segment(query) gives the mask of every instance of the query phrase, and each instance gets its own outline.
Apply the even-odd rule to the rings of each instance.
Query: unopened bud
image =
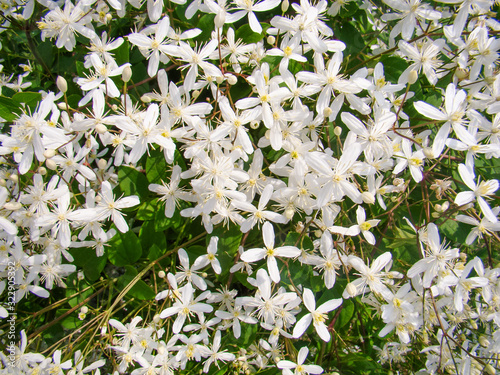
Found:
[[[237,82],[237,77],[233,75],[228,75],[227,77],[227,81],[229,84],[230,85],[235,85]]]
[[[250,122],[250,127],[255,130],[256,129],[260,128],[259,127],[259,122],[255,120],[254,120]]]
[[[222,76],[217,76],[216,79],[217,84],[219,84],[219,85],[223,83],[224,79],[224,77]]]
[[[357,294],[357,290],[356,286],[352,283],[348,283],[346,287],[346,290],[348,294],[352,297],[356,296]]]
[[[102,170],[106,169],[107,165],[107,161],[104,159],[99,159],[98,163],[96,164],[98,164],[98,168],[101,170]]]
[[[487,338],[486,336],[482,335],[479,337],[479,341],[480,345],[486,348],[490,346],[490,342]]]
[[[9,180],[10,180],[15,183],[17,183],[19,179],[17,174],[12,174],[9,176]]]
[[[56,170],[57,168],[57,164],[51,159],[47,159],[45,162],[46,167],[51,170]]]
[[[285,211],[285,217],[289,220],[291,220],[293,218],[295,211],[294,212],[293,208],[287,208]]]
[[[56,151],[52,149],[48,149],[44,151],[43,155],[46,159],[50,159],[55,156],[56,152]]]
[[[162,270],[158,272],[158,277],[162,279],[165,278],[166,274],[163,270]]]
[[[58,88],[61,92],[66,93],[68,88],[67,85],[67,81],[62,76],[58,76],[56,82],[56,84]]]
[[[491,375],[497,374],[496,373],[496,371],[494,367],[490,364],[486,364],[486,366],[484,368],[485,372]]]
[[[37,173],[43,176],[47,174],[47,171],[45,167],[41,166],[40,166],[37,171]]]
[[[276,38],[274,36],[270,35],[267,38],[267,42],[272,45],[274,45],[274,44],[276,40]]]
[[[416,70],[412,70],[409,74],[408,77],[408,82],[411,86],[413,84],[417,81],[418,77],[418,74]]]
[[[130,66],[127,66],[123,69],[122,74],[122,79],[125,83],[129,82],[132,76],[132,70]]]
[[[193,99],[197,99],[199,97],[200,93],[200,91],[198,90],[194,90],[192,93],[192,97]]]
[[[88,307],[86,306],[82,306],[80,311],[82,312],[80,313],[87,314],[88,312]]]
[[[6,185],[6,180],[4,179],[0,179],[0,186],[5,187]]]
[[[95,127],[96,132],[99,134],[103,134],[107,132],[107,127],[103,124],[97,124]]]
[[[455,75],[460,81],[465,79],[467,78],[469,74],[467,70],[466,69],[458,68],[457,68],[455,72]]]
[[[14,201],[15,202],[7,202],[4,206],[5,209],[10,211],[14,211],[18,210],[22,208],[22,204]]]
[[[318,229],[317,231],[316,229],[315,233],[314,231],[315,237],[319,238],[321,237],[323,233],[322,231]]]
[[[161,318],[159,314],[155,314],[153,318],[153,322],[156,324],[158,324],[161,320]]]
[[[68,104],[67,106],[66,103],[62,102],[59,103],[57,103],[57,107],[62,110],[67,111],[69,108]]]
[[[215,26],[217,28],[221,28],[224,26],[226,18],[225,17],[225,13],[223,12],[218,12],[214,20]]]
[[[447,201],[446,201],[442,204],[441,209],[442,207],[442,212],[446,212],[444,211],[448,210],[449,206],[449,202]]]
[[[282,1],[281,5],[281,9],[283,13],[287,12],[287,11],[289,7],[289,1],[287,0],[283,0],[285,1]]]
[[[442,206],[440,204],[436,204],[435,206],[435,210],[438,212],[442,212]]]
[[[97,203],[101,202],[102,199],[100,195],[99,195],[95,197],[95,202]]]
[[[338,138],[342,133],[342,128],[340,126],[336,126],[334,129],[334,133]]]
[[[149,95],[145,94],[141,96],[141,101],[144,103],[150,103],[151,101],[151,99]]]
[[[374,204],[375,202],[375,196],[371,192],[365,191],[367,192],[363,192],[361,195],[363,202],[369,204]]]
[[[330,107],[326,107],[325,109],[324,107],[323,113],[323,117],[327,118],[328,117],[333,113],[333,111]]]

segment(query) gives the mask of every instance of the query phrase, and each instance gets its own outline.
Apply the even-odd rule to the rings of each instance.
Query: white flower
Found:
[[[455,199],[455,204],[461,206],[474,201],[477,200],[482,212],[489,221],[495,224],[498,220],[496,216],[486,201],[483,197],[487,197],[493,194],[499,188],[499,184],[498,180],[481,181],[478,178],[478,184],[476,184],[474,180],[475,178],[473,170],[463,164],[459,164],[458,170],[463,181],[471,191],[463,192],[458,193]]]
[[[283,374],[287,375],[296,374],[294,375],[315,374],[320,374],[324,372],[323,368],[317,365],[305,365],[303,364],[307,356],[309,351],[307,347],[302,347],[299,351],[297,358],[297,363],[292,362],[287,360],[280,360],[276,365],[278,368],[283,369]],[[291,370],[295,370],[292,374]]]
[[[313,321],[313,325],[321,339],[327,343],[330,339],[330,333],[328,332],[328,328],[325,323],[327,319],[327,313],[339,307],[342,303],[342,298],[329,300],[316,308],[316,303],[313,292],[310,289],[304,288],[303,299],[304,304],[309,312],[300,319],[295,325],[292,336],[299,339]]]
[[[301,252],[296,246],[284,246],[275,248],[274,245],[275,240],[274,229],[270,222],[265,222],[262,229],[265,248],[256,248],[245,251],[241,256],[241,259],[245,262],[255,262],[261,259],[267,258],[267,266],[271,279],[277,284],[280,280],[280,275],[276,259],[275,257],[286,257],[291,258],[299,256]]]
[[[111,185],[108,181],[104,181],[101,186],[101,193],[98,195],[102,198],[96,208],[96,209],[99,220],[104,220],[110,217],[118,229],[123,233],[127,232],[129,228],[120,210],[121,209],[135,206],[139,204],[140,202],[139,198],[135,195],[117,199],[116,201],[113,194]]]

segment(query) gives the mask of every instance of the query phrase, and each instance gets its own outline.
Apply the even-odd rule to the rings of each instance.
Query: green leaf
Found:
[[[151,261],[155,261],[165,253],[166,248],[162,248],[162,249],[155,244],[154,244],[149,248],[148,259]]]
[[[128,41],[124,39],[124,41],[121,45],[121,46],[114,50],[115,59],[118,65],[122,65],[129,62],[129,57],[130,45]]]
[[[118,232],[108,243],[112,246],[108,247],[108,257],[111,263],[117,266],[123,266],[133,264],[141,257],[142,253],[142,247],[140,242],[138,238],[132,231],[127,231],[129,232],[123,233]]]
[[[264,23],[260,23],[263,29],[262,33],[256,33],[251,29],[249,24],[245,24],[238,28],[235,33],[235,40],[242,39],[246,44],[252,43],[256,43],[260,41],[264,38],[266,34],[266,30],[270,27],[270,24]]]
[[[212,235],[207,237],[207,247],[209,243],[211,236],[216,236],[219,237],[217,249],[217,259],[219,260],[222,271],[218,278],[225,280],[229,273],[229,271],[233,264],[239,248],[243,234],[239,228],[235,225],[230,225],[229,228],[225,227],[217,227],[212,233]]]
[[[175,229],[173,230],[178,231],[180,227],[184,224],[185,220],[180,214],[179,210],[176,209],[172,217],[173,218],[166,218],[164,211],[164,206],[162,203],[156,211],[154,221],[155,227],[155,231],[160,232],[170,228]]]
[[[163,209],[163,203],[157,198],[154,199],[145,201],[139,206],[136,216],[136,219],[143,221],[152,220],[154,219],[157,210],[159,210]]]
[[[403,59],[399,57],[395,56],[383,56],[380,61],[384,67],[384,75],[387,82],[397,83],[400,76],[408,66],[408,63]]]
[[[91,248],[70,248],[69,250],[70,254],[74,257],[74,264],[79,267],[83,269],[85,277],[90,281],[95,281],[99,278],[102,271],[106,265],[108,257],[107,257],[106,251],[103,256],[99,257],[96,254],[96,250]]]
[[[165,236],[163,232],[155,232],[155,226],[154,221],[150,220],[143,223],[140,229],[139,234],[139,240],[141,244],[142,249],[148,250],[154,245],[164,252],[167,247],[167,244]],[[151,260],[155,260],[156,258],[153,259],[149,258]]]
[[[150,300],[154,299],[155,295],[155,291],[142,280],[138,280],[132,287],[128,292],[127,295],[142,300]],[[125,266],[126,273],[123,275],[118,278],[117,285],[120,289],[124,289],[134,278],[138,273],[136,269],[132,266],[129,265]]]
[[[51,68],[53,64],[55,57],[54,50],[57,50],[57,48],[54,48],[54,44],[51,40],[46,40],[38,45],[37,48],[39,54],[41,58],[48,68]]]
[[[12,99],[19,104],[24,103],[28,105],[32,105],[38,103],[42,98],[41,94],[40,93],[32,92],[21,92],[14,94],[14,95]]]
[[[209,40],[211,36],[212,30],[214,30],[214,24],[215,14],[204,14],[200,19],[196,27],[203,31],[198,35],[197,39],[201,41],[207,41]]]
[[[7,121],[13,121],[18,118],[19,114],[23,113],[22,112],[20,108],[18,103],[13,100],[13,99],[2,96],[0,96],[0,117],[1,117]]]
[[[342,308],[342,309],[336,322],[335,326],[337,329],[341,328],[351,321],[354,314],[354,304],[351,299],[344,299],[342,305],[338,308]]]
[[[448,219],[443,223],[439,225],[439,231],[443,233],[446,237],[452,241],[457,244],[465,244],[465,241],[470,231],[470,227],[466,224],[452,220]]]
[[[146,176],[135,169],[130,167],[121,167],[118,172],[118,177],[120,182],[119,185],[120,190],[127,196],[136,195],[140,197],[141,201],[148,197],[149,193],[149,189],[148,188],[149,184]]]
[[[150,154],[146,162],[146,174],[147,180],[151,183],[161,184],[161,181],[167,181],[167,174],[168,166],[164,157],[163,152],[158,149],[150,152]]]

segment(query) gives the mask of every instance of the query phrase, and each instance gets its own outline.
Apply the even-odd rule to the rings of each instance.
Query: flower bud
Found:
[[[418,74],[416,70],[412,70],[409,74],[408,77],[408,82],[411,86],[413,84],[417,81],[418,77]]]
[[[56,152],[56,151],[52,149],[48,149],[44,151],[43,155],[46,159],[50,159],[55,156]]]
[[[459,81],[463,80],[467,78],[469,74],[467,70],[466,69],[458,68],[457,68],[454,74],[456,74],[455,75]]]
[[[270,35],[267,38],[267,42],[272,45],[274,45],[274,44],[276,40],[276,38],[274,36]]]
[[[12,203],[12,201],[10,202],[5,203],[4,208],[5,209],[10,211],[14,211],[18,210],[22,208],[22,204],[18,202],[13,201]]]
[[[132,76],[132,70],[130,66],[127,66],[123,69],[122,74],[122,79],[125,83],[129,82]]]
[[[225,14],[224,12],[220,12],[219,14],[218,12],[214,20],[215,26],[218,29],[223,27],[225,23]]]
[[[446,201],[442,204],[441,208],[442,206],[442,212],[446,212],[444,211],[448,210],[449,206],[449,202],[447,201]]]
[[[371,192],[365,191],[367,192],[363,192],[361,195],[363,202],[369,204],[374,204],[375,202],[375,196]]]
[[[285,211],[285,217],[289,220],[291,220],[293,217],[295,212],[293,208],[287,208]]]
[[[198,90],[194,90],[192,93],[192,97],[193,99],[197,99],[200,94],[200,91]]]
[[[98,164],[98,168],[101,170],[105,170],[107,166],[107,161],[104,159],[99,159],[98,163],[96,164]]]
[[[62,76],[58,76],[56,82],[56,84],[58,88],[61,92],[66,93],[68,88],[67,85],[67,81]]]
[[[327,118],[328,117],[333,113],[333,111],[330,107],[326,107],[325,109],[324,107],[323,113],[323,117]]]
[[[159,314],[155,314],[153,318],[153,322],[156,324],[158,324],[161,320],[160,316]]]
[[[229,84],[230,85],[235,85],[237,82],[237,77],[233,75],[228,75],[227,77],[227,81]]]
[[[80,313],[87,314],[88,312],[88,307],[86,306],[82,306],[80,311],[82,312]]]
[[[256,129],[260,128],[259,127],[259,122],[255,120],[254,120],[250,122],[250,127],[255,130]]]
[[[141,101],[144,103],[150,103],[151,101],[151,99],[149,95],[145,94],[141,96]]]
[[[57,168],[57,164],[51,159],[47,159],[45,162],[46,167],[51,170],[56,170]]]
[[[6,180],[4,179],[0,179],[0,186],[5,187],[6,185]]]
[[[57,107],[62,110],[66,111],[70,108],[69,107],[66,103],[62,102],[58,103],[57,102]]]
[[[222,76],[217,76],[216,79],[217,84],[219,84],[219,85],[223,83],[224,79],[224,77]]]
[[[107,132],[107,127],[103,124],[97,124],[95,127],[96,132],[99,134],[103,134]]]
[[[101,202],[102,199],[100,195],[99,195],[95,197],[95,202],[97,203]]]
[[[8,177],[9,179],[10,180],[15,183],[17,183],[19,179],[17,174],[12,174]]]
[[[352,283],[348,283],[346,287],[346,290],[348,294],[352,297],[356,296],[357,294],[357,290],[356,286]]]
[[[158,272],[158,277],[162,279],[165,278],[166,274],[163,270],[162,270]]]
[[[479,341],[480,345],[486,348],[490,346],[491,343],[490,342],[486,336],[482,335],[479,337]]]
[[[319,238],[321,237],[323,233],[322,231],[318,229],[318,231],[317,229],[314,233],[315,237]]]
[[[45,167],[41,166],[40,166],[37,171],[37,173],[43,176],[47,174],[47,171]]]
[[[497,374],[496,373],[496,371],[494,367],[490,364],[486,364],[486,366],[484,368],[485,372],[491,375]]]
[[[283,0],[285,1],[282,1],[281,5],[281,9],[284,14],[288,9],[289,7],[289,1],[287,0]]]

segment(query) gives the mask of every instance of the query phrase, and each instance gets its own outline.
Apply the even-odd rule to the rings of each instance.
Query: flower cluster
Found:
[[[107,355],[106,371],[137,374],[169,374],[200,370],[207,373],[223,366],[242,372],[274,368],[286,374],[317,374],[340,369],[340,359],[322,362],[326,346],[339,357],[337,346],[344,342],[343,354],[362,351],[355,345],[346,344],[336,328],[365,335],[360,311],[370,307],[370,320],[377,315],[373,345],[380,344],[380,365],[403,363],[413,350],[427,356],[414,370],[430,374],[448,370],[463,374],[495,371],[500,347],[500,269],[494,267],[499,243],[498,172],[500,155],[500,77],[498,73],[499,23],[492,16],[494,1],[443,1],[432,4],[417,0],[283,2],[270,0],[121,1],[32,1],[2,3],[4,33],[23,25],[33,59],[17,77],[2,75],[0,154],[0,290],[13,281],[16,303],[31,311],[34,303],[56,309],[48,299],[64,288],[71,311],[92,306],[89,329],[107,342],[102,352],[76,347],[63,354],[51,337],[51,356],[24,353],[28,342],[23,332],[17,370],[2,356],[3,366],[13,373],[99,373]],[[52,46],[60,60],[69,59],[76,67],[45,84],[40,81],[55,68]],[[69,292],[85,281],[94,294],[75,297]],[[357,50],[361,33],[352,26],[355,21],[371,41]],[[305,364],[310,349],[316,364]],[[83,369],[85,357],[98,360]]]

